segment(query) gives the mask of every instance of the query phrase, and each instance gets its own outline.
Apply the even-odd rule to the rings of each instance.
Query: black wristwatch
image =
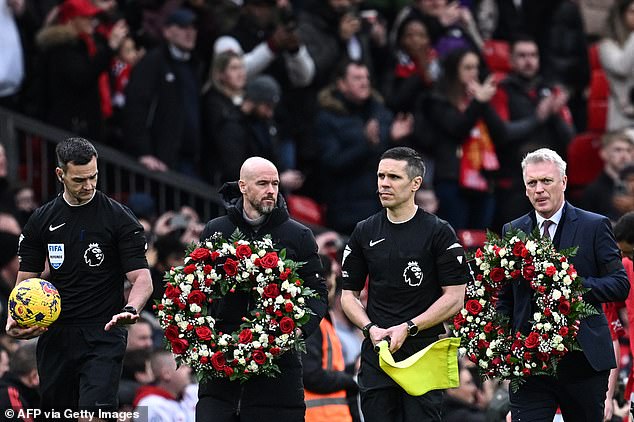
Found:
[[[407,331],[409,336],[415,336],[418,334],[419,330],[418,326],[410,320],[408,321],[407,322],[407,326],[408,324]]]
[[[365,338],[369,338],[370,336],[370,335],[369,331],[372,327],[377,325],[376,323],[370,322],[362,328],[362,331]]]
[[[122,308],[121,312],[126,312],[130,313],[134,315],[137,315],[137,310],[134,306],[130,305],[127,305]]]

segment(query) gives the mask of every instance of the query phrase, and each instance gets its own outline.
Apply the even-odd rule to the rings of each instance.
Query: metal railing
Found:
[[[157,211],[159,215],[168,210],[176,210],[185,205],[190,206],[198,212],[203,222],[224,213],[224,207],[216,187],[175,172],[152,172],[148,170],[131,157],[105,145],[95,143],[99,156],[99,176],[98,189],[117,200],[125,203],[130,195],[137,193],[147,193],[155,200]],[[5,147],[8,160],[9,172],[8,176],[13,185],[22,184],[32,187],[42,203],[49,200],[59,192],[60,186],[55,177],[55,145],[73,134],[0,107],[0,141]]]

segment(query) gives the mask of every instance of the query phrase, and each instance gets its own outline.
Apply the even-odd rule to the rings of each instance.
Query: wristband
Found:
[[[121,312],[125,312],[130,313],[134,315],[137,315],[137,311],[135,307],[131,305],[127,305],[122,308]]]
[[[369,331],[372,327],[377,325],[376,323],[370,322],[362,328],[362,331],[365,338],[369,338],[370,334]]]

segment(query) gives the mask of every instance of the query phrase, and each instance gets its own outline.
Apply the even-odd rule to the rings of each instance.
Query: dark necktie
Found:
[[[551,225],[555,224],[553,221],[549,220],[545,220],[543,223],[543,228],[542,237],[549,238],[547,239],[552,239],[550,235],[549,228]]]

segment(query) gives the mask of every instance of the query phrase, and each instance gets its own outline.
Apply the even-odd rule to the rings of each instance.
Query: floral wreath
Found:
[[[491,232],[487,233],[487,241],[482,249],[477,250],[474,257],[475,266],[470,262],[472,280],[467,283],[464,308],[453,318],[454,334],[461,338],[460,353],[476,364],[482,378],[497,378],[511,380],[511,387],[516,390],[525,377],[533,375],[555,375],[558,362],[568,351],[581,349],[576,339],[581,319],[597,313],[596,309],[583,301],[582,295],[589,290],[583,286],[583,281],[568,258],[576,254],[577,247],[557,252],[549,239],[540,237],[537,229],[529,235],[517,229],[512,229],[501,239]],[[533,291],[535,310],[528,335],[512,331],[508,317],[497,313],[496,306],[501,289],[511,282],[528,283]]]
[[[260,240],[246,241],[237,228],[230,240],[224,239],[221,233],[216,233],[207,240],[190,246],[184,259],[184,266],[172,268],[165,276],[166,286],[164,297],[155,306],[161,327],[165,330],[167,346],[174,354],[178,364],[191,366],[199,381],[212,378],[227,378],[234,380],[246,381],[253,375],[276,376],[280,371],[275,359],[290,349],[305,350],[305,344],[295,329],[306,324],[313,312],[306,306],[306,299],[315,296],[315,292],[306,286],[296,273],[301,264],[285,258],[285,248],[278,253],[269,234]],[[224,333],[216,330],[212,309],[215,301],[238,292],[246,292],[252,295],[254,304],[249,317],[244,317],[239,329],[231,333]]]

